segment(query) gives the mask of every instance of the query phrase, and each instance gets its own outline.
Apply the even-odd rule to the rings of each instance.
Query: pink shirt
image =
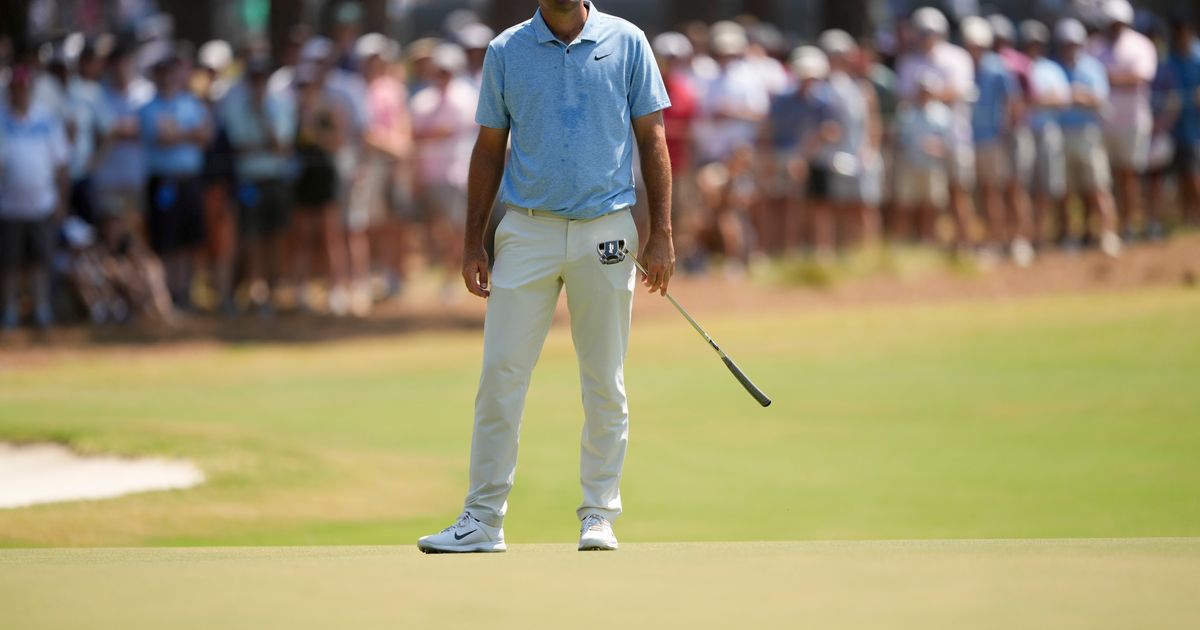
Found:
[[[479,127],[474,120],[479,97],[479,92],[468,80],[454,79],[444,93],[437,85],[426,86],[415,94],[410,105],[414,134],[420,135],[428,132],[446,133],[443,137],[418,139],[416,155],[417,175],[425,185],[443,185],[466,187],[471,153]]]
[[[1111,91],[1108,123],[1111,128],[1126,128],[1150,124],[1152,120],[1150,97],[1151,93],[1150,86],[1157,72],[1157,51],[1150,39],[1130,28],[1124,28],[1116,40],[1111,42],[1103,42],[1098,46],[1096,57],[1112,75],[1134,73],[1140,81],[1136,87],[1112,85]]]
[[[384,134],[392,132],[400,125],[406,113],[407,101],[407,89],[402,82],[391,76],[383,76],[372,81],[368,87],[367,98],[367,103],[369,115],[369,125],[371,130]]]

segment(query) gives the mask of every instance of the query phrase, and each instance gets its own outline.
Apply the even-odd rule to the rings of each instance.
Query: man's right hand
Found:
[[[489,297],[490,293],[489,261],[486,251],[481,247],[467,248],[464,252],[464,258],[462,274],[468,291],[474,295],[483,298]]]

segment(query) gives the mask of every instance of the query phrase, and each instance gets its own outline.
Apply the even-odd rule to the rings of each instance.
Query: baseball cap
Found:
[[[798,79],[820,79],[828,75],[829,66],[827,57],[818,47],[805,45],[795,49],[790,57],[790,64]]]
[[[197,58],[199,65],[219,73],[225,70],[233,62],[234,52],[232,46],[227,42],[223,40],[212,40],[202,45],[197,54]]]
[[[453,73],[461,72],[467,66],[467,59],[464,51],[459,45],[452,43],[441,43],[434,47],[431,53],[430,58],[433,66],[441,70]]]
[[[840,29],[828,29],[819,36],[818,41],[820,48],[829,56],[838,56],[854,54],[858,49],[857,41],[845,31]]]
[[[464,26],[458,30],[456,38],[461,46],[467,50],[475,50],[486,49],[495,35],[494,31],[486,25],[476,22]]]
[[[947,19],[943,13],[932,7],[923,7],[916,10],[913,14],[911,20],[911,24],[918,32],[935,34],[943,36],[947,36],[949,29],[949,24]]]
[[[963,41],[968,45],[986,49],[992,47],[994,40],[994,33],[991,25],[986,19],[976,16],[967,16],[961,23],[960,28]]]
[[[1135,15],[1132,5],[1126,0],[1107,0],[1104,4],[1102,10],[1102,16],[1105,24],[1110,25],[1117,23],[1128,25],[1132,25]]]
[[[1015,28],[1012,21],[1004,15],[996,14],[992,14],[986,18],[990,26],[993,33],[993,40],[998,39],[1010,42],[1016,41],[1016,35]]]
[[[710,50],[717,55],[728,56],[744,54],[749,44],[745,29],[736,23],[729,21],[723,21],[714,25],[710,32]]]
[[[302,47],[300,53],[300,59],[304,62],[317,62],[326,61],[333,54],[334,48],[332,41],[324,37],[314,37],[306,41]]]
[[[1078,20],[1071,18],[1063,18],[1056,24],[1054,33],[1056,41],[1064,44],[1083,45],[1087,39],[1087,31],[1083,24]]]
[[[683,34],[677,32],[669,31],[656,36],[653,41],[652,47],[656,55],[666,58],[684,58],[691,57],[694,51],[692,44]]]
[[[371,33],[360,36],[356,41],[354,48],[354,54],[356,58],[363,59],[374,56],[378,56],[386,61],[391,61],[395,55],[395,44],[387,37],[379,33]]]
[[[1022,40],[1025,44],[1036,43],[1046,44],[1050,39],[1050,33],[1048,27],[1044,24],[1036,20],[1031,19],[1020,22],[1019,31]]]

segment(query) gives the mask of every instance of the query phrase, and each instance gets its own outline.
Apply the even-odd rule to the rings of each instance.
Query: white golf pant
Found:
[[[624,387],[623,364],[627,348],[636,275],[632,261],[618,251],[622,245],[637,253],[638,239],[635,224],[627,209],[592,220],[567,220],[510,208],[496,230],[495,260],[485,321],[483,366],[476,402],[470,469],[470,487],[464,507],[477,519],[494,526],[501,526],[516,469],[520,424],[531,373],[539,357],[562,287],[566,285],[572,337],[578,359],[584,412],[581,446],[580,478],[584,498],[577,514],[598,513],[613,521],[621,512],[619,484],[628,439],[628,406]]]

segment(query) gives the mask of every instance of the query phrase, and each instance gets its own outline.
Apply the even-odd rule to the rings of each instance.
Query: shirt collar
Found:
[[[585,0],[585,4],[588,5],[588,16],[583,29],[578,37],[579,41],[597,42],[600,34],[598,22],[595,18],[600,14],[594,3],[589,0]],[[539,43],[545,43],[557,41],[556,37],[545,23],[539,8],[535,13],[532,24]]]

